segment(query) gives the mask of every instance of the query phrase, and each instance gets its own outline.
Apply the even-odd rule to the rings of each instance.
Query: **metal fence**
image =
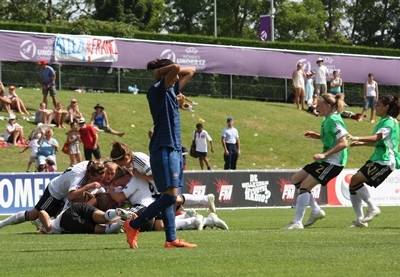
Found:
[[[261,100],[262,101],[280,101],[278,102],[290,101],[293,90],[290,79],[282,79],[251,76],[240,76],[209,74],[205,74],[197,73],[184,89],[184,94],[193,96],[200,95],[221,98]],[[57,73],[57,89],[70,90],[80,89],[88,91],[101,91],[108,92],[129,93],[128,86],[134,87],[136,85],[140,92],[145,92],[153,80],[149,73],[145,70],[134,69],[81,66],[55,65],[53,67]],[[39,67],[34,63],[12,62],[0,62],[0,77],[3,83],[27,87],[39,87]],[[342,76],[344,83],[343,87],[346,99],[344,100],[350,105],[361,105],[363,98],[362,96],[363,84],[345,83],[345,76]],[[400,87],[396,86],[379,85],[380,93],[396,94],[400,95]]]

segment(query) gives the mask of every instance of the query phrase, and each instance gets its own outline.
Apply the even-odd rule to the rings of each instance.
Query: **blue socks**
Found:
[[[173,233],[175,233],[175,213],[174,209],[177,197],[169,194],[164,194],[145,209],[143,213],[138,217],[130,222],[130,226],[135,229],[139,229],[145,223],[153,218],[161,212],[163,218],[164,224],[168,224],[165,226],[166,230],[170,228],[172,223],[174,229]],[[167,238],[172,237],[172,235],[170,236],[167,235]],[[172,218],[171,216],[172,213]]]

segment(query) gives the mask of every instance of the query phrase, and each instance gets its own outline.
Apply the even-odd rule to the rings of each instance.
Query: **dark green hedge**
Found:
[[[294,50],[317,52],[357,54],[376,56],[400,56],[400,49],[380,48],[326,44],[293,43],[289,42],[263,42],[256,40],[249,40],[233,38],[212,37],[174,34],[162,34],[146,32],[140,32],[127,25],[123,28],[120,23],[109,22],[110,28],[104,28],[105,24],[99,24],[100,28],[98,29],[89,28],[85,30],[86,34],[109,36],[124,38],[133,38],[147,40],[182,42],[206,44],[240,46],[249,47],[268,48]],[[79,24],[74,23],[64,26],[45,25],[35,24],[25,24],[10,22],[0,22],[0,29],[31,32],[39,33],[44,32],[49,33],[76,34],[83,29],[76,26]]]

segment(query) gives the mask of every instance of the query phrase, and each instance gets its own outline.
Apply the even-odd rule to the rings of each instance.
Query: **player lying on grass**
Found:
[[[78,234],[106,234],[119,233],[123,224],[123,220],[131,219],[132,214],[128,211],[121,209],[110,209],[104,212],[86,203],[77,203],[75,202],[68,208],[62,212],[55,218],[51,219],[49,214],[44,210],[39,211],[39,220],[42,225],[38,233],[53,234],[69,233]]]

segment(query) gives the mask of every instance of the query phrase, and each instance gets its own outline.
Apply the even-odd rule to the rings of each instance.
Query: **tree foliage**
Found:
[[[80,33],[84,33],[88,26],[98,25],[105,29],[107,24],[123,32],[123,28],[132,28],[141,31],[163,33],[214,36],[214,27],[217,26],[217,36],[258,40],[259,16],[271,14],[271,0],[91,0],[0,0],[0,19],[4,22],[10,21],[43,24],[52,24],[56,23],[62,25],[74,24],[74,29]],[[289,42],[327,43],[359,45],[377,47],[400,47],[400,25],[399,21],[400,7],[400,0],[306,0],[302,1],[286,0],[275,0],[275,37],[276,41]],[[217,11],[215,22],[214,4],[216,4]],[[88,25],[79,27],[79,22]]]

